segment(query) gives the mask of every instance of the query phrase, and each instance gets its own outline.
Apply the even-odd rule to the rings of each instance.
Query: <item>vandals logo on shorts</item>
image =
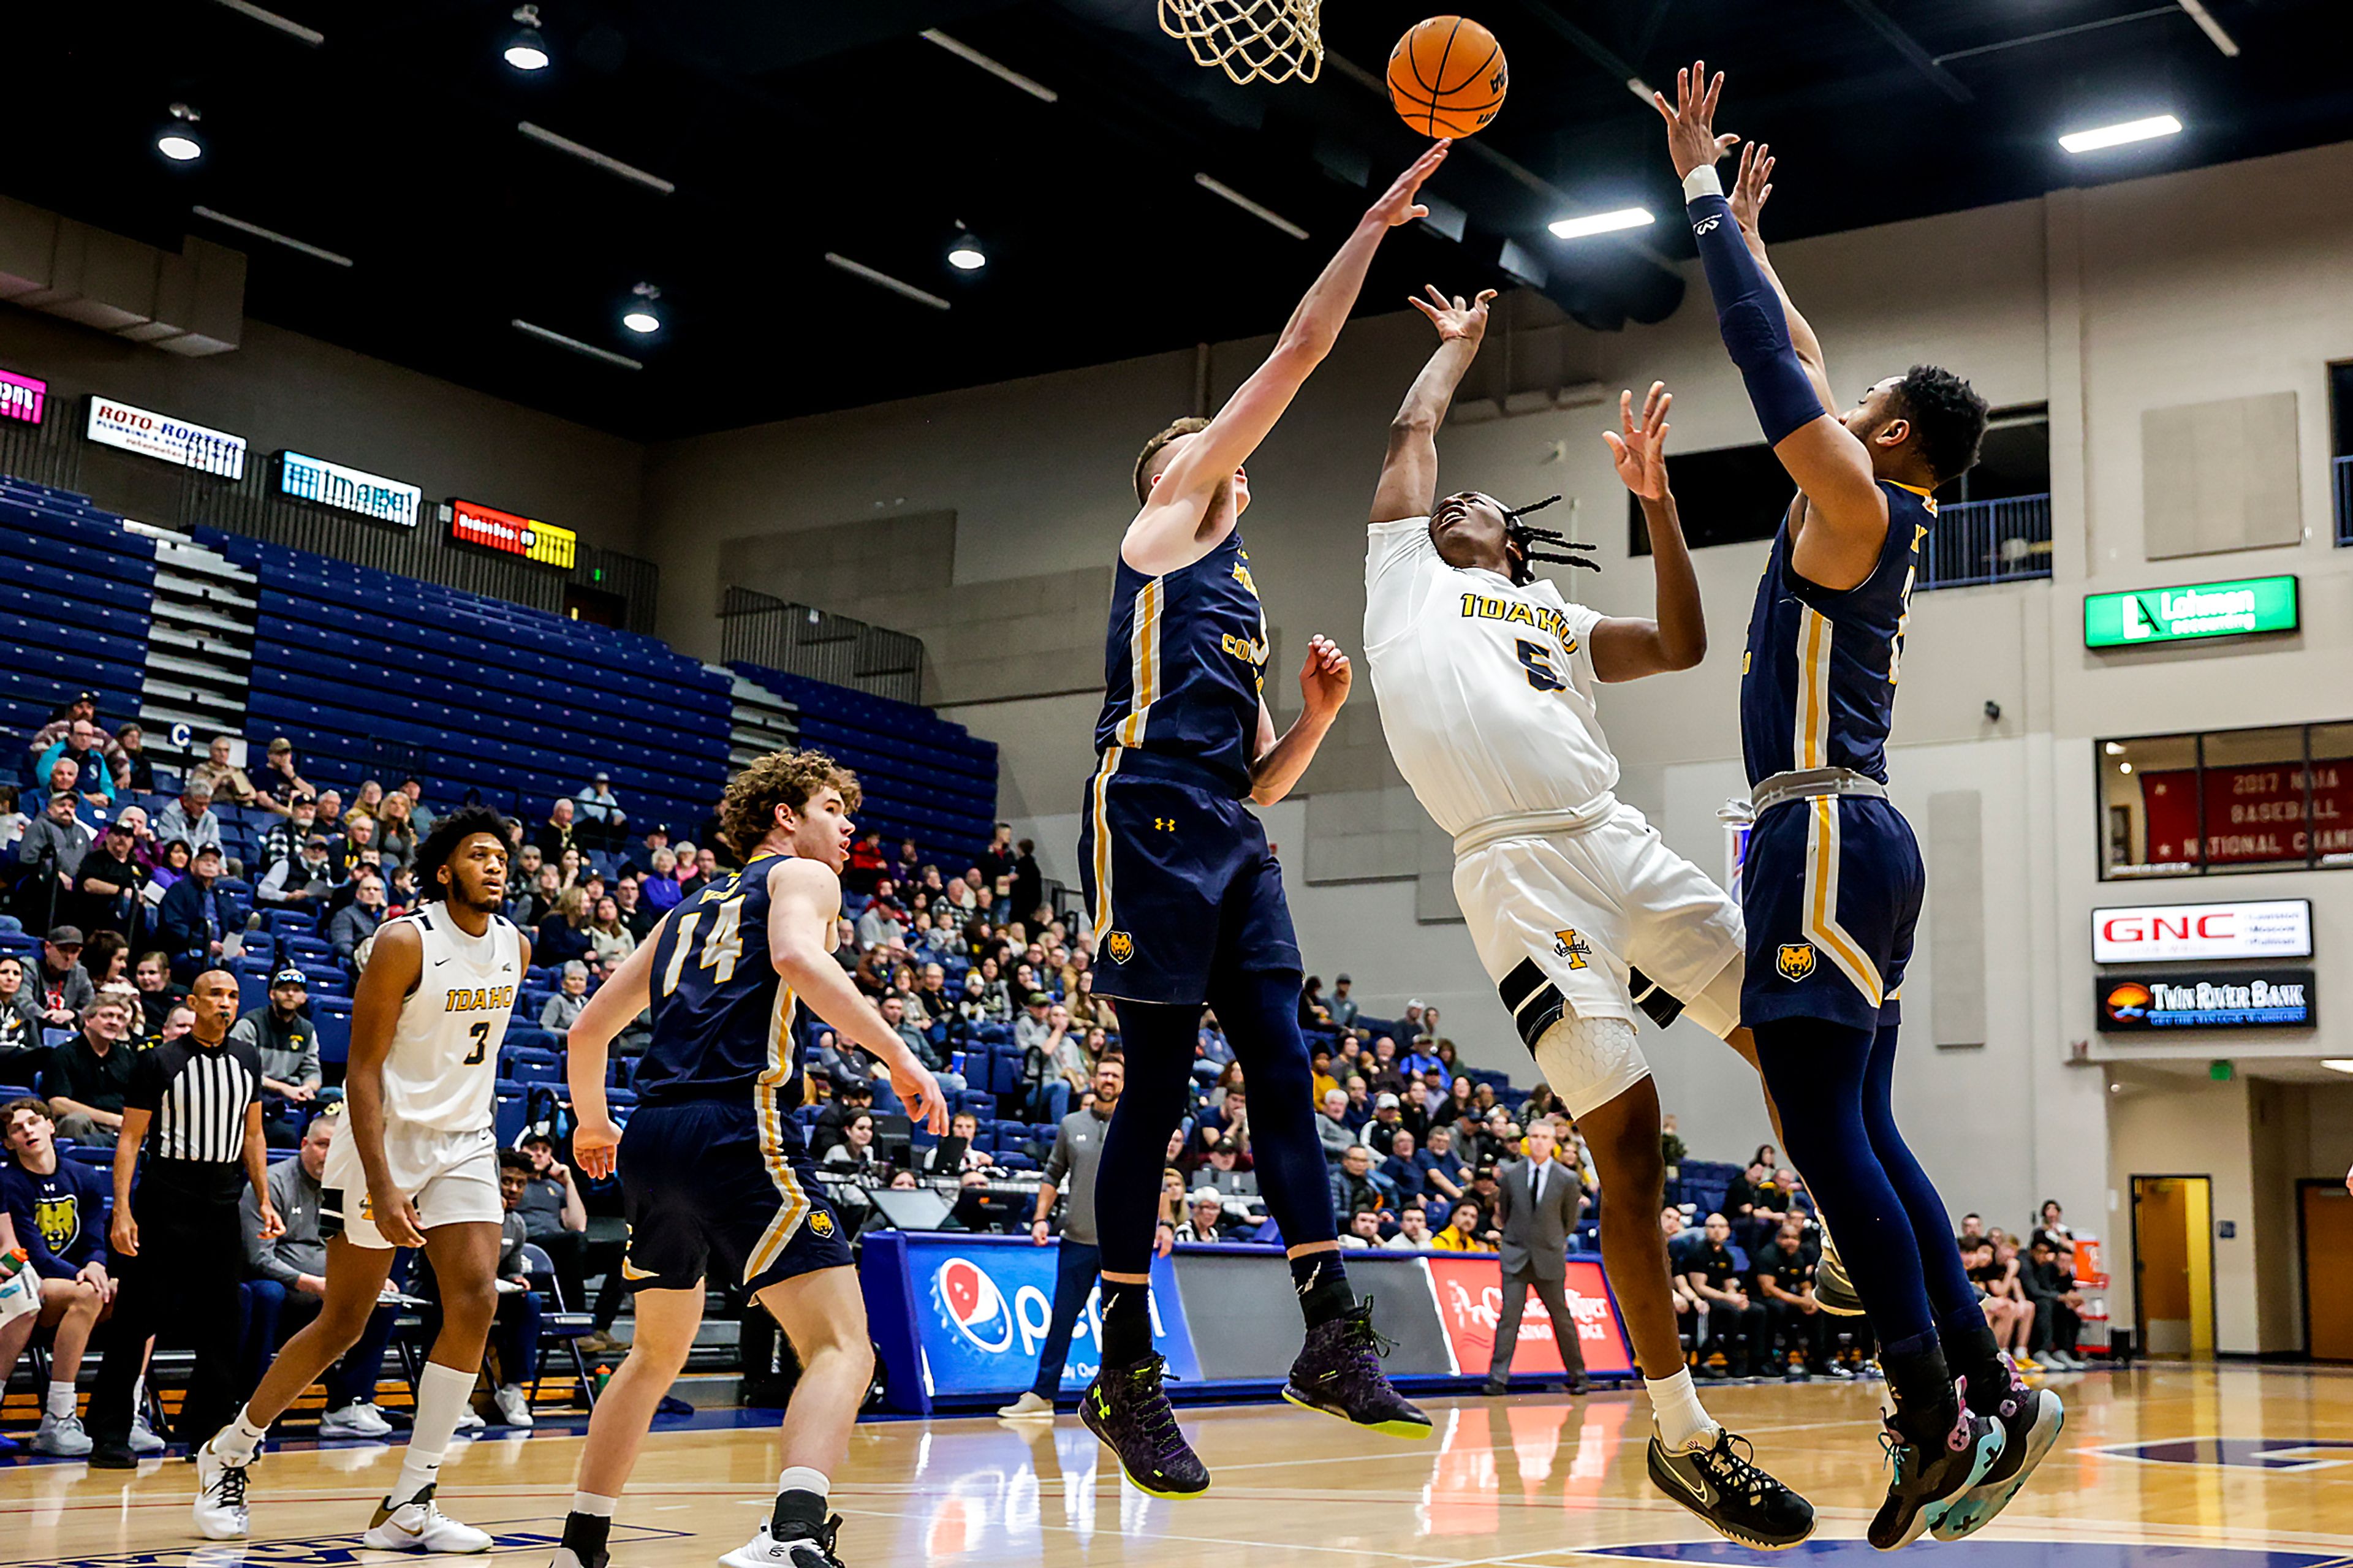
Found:
[[[1589,943],[1583,940],[1574,928],[1556,931],[1555,954],[1567,959],[1569,969],[1580,970],[1589,967],[1587,961],[1592,951]]]
[[[359,1216],[364,1220],[373,1223],[375,1217],[371,1195],[363,1194],[359,1205]]]
[[[1135,946],[1132,936],[1125,931],[1114,930],[1106,934],[1103,950],[1113,962],[1124,964],[1134,956]]]
[[[819,1237],[829,1237],[835,1233],[835,1223],[830,1214],[818,1209],[809,1215],[808,1224],[810,1230]]]
[[[1777,956],[1777,971],[1784,978],[1793,982],[1803,981],[1812,973],[1816,965],[1816,951],[1810,942],[1780,944]]]

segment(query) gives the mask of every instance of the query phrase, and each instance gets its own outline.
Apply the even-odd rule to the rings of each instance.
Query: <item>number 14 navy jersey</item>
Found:
[[[785,1141],[798,1142],[789,1112],[802,1101],[802,1072],[791,1029],[797,997],[776,969],[769,945],[769,875],[786,856],[755,857],[739,874],[712,883],[676,907],[657,931],[650,979],[652,1035],[634,1080],[643,1106],[737,1096],[755,1100],[765,1116],[775,1115]]]

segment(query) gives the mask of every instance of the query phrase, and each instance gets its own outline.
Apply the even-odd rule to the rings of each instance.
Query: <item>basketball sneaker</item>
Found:
[[[1931,1530],[1937,1541],[1957,1541],[1975,1532],[1999,1514],[2021,1489],[2057,1438],[2065,1420],[2062,1400],[2049,1389],[2029,1387],[2005,1355],[2004,1372],[2009,1384],[1994,1415],[2001,1424],[2005,1439],[2001,1453],[1978,1483],[1963,1495]]]
[[[1367,1297],[1341,1315],[1310,1328],[1282,1394],[1286,1401],[1391,1436],[1417,1439],[1430,1437],[1432,1426],[1425,1414],[1394,1391],[1379,1364],[1392,1344],[1371,1325],[1371,1298]]]
[[[90,1456],[94,1446],[78,1415],[69,1414],[61,1416],[52,1413],[44,1413],[31,1445],[36,1453],[50,1457],[80,1458]]]
[[[195,1449],[195,1459],[199,1488],[193,1505],[194,1521],[198,1532],[206,1539],[218,1541],[245,1539],[249,1528],[247,1489],[250,1465],[232,1465],[218,1454],[216,1436]]]
[[[1863,1315],[1864,1308],[1834,1243],[1825,1228],[1822,1240],[1822,1250],[1816,1268],[1814,1300],[1821,1310],[1837,1316],[1855,1317]]]
[[[1174,1499],[1196,1496],[1208,1489],[1209,1474],[1183,1436],[1163,1386],[1166,1361],[1156,1354],[1131,1367],[1103,1366],[1079,1405],[1082,1419],[1113,1452],[1130,1482],[1151,1496]]]
[[[1867,1529],[1867,1540],[1876,1550],[1892,1551],[1908,1544],[1941,1521],[1968,1490],[1980,1483],[2000,1455],[2007,1436],[2001,1422],[1972,1413],[1963,1397],[1952,1426],[1942,1440],[1928,1447],[1910,1441],[1892,1416],[1883,1416],[1882,1446],[1893,1472],[1885,1500]],[[1959,1384],[1965,1395],[1966,1379]]]
[[[388,1498],[379,1503],[360,1542],[364,1547],[437,1552],[465,1553],[487,1552],[493,1542],[490,1534],[444,1515],[434,1501],[437,1486],[429,1484],[406,1501],[395,1503]]]
[[[845,1568],[835,1553],[835,1542],[842,1520],[836,1514],[813,1536],[776,1537],[771,1521],[764,1518],[752,1542],[719,1559],[723,1568]]]
[[[1788,1549],[1810,1537],[1816,1523],[1811,1504],[1753,1463],[1753,1451],[1747,1440],[1719,1427],[1712,1446],[1679,1451],[1668,1450],[1655,1435],[1649,1444],[1648,1469],[1654,1485],[1729,1541],[1766,1550]]]

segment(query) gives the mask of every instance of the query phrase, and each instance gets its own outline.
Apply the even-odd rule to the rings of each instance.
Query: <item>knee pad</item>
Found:
[[[1587,1017],[1569,1010],[1536,1039],[1532,1052],[1547,1085],[1564,1101],[1573,1118],[1581,1117],[1618,1098],[1651,1074],[1631,1021],[1614,1017]]]

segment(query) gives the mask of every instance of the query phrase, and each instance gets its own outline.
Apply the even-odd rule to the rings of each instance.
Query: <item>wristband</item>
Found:
[[[1683,186],[1686,201],[1697,200],[1704,196],[1724,195],[1720,178],[1713,163],[1698,167],[1683,178]]]

